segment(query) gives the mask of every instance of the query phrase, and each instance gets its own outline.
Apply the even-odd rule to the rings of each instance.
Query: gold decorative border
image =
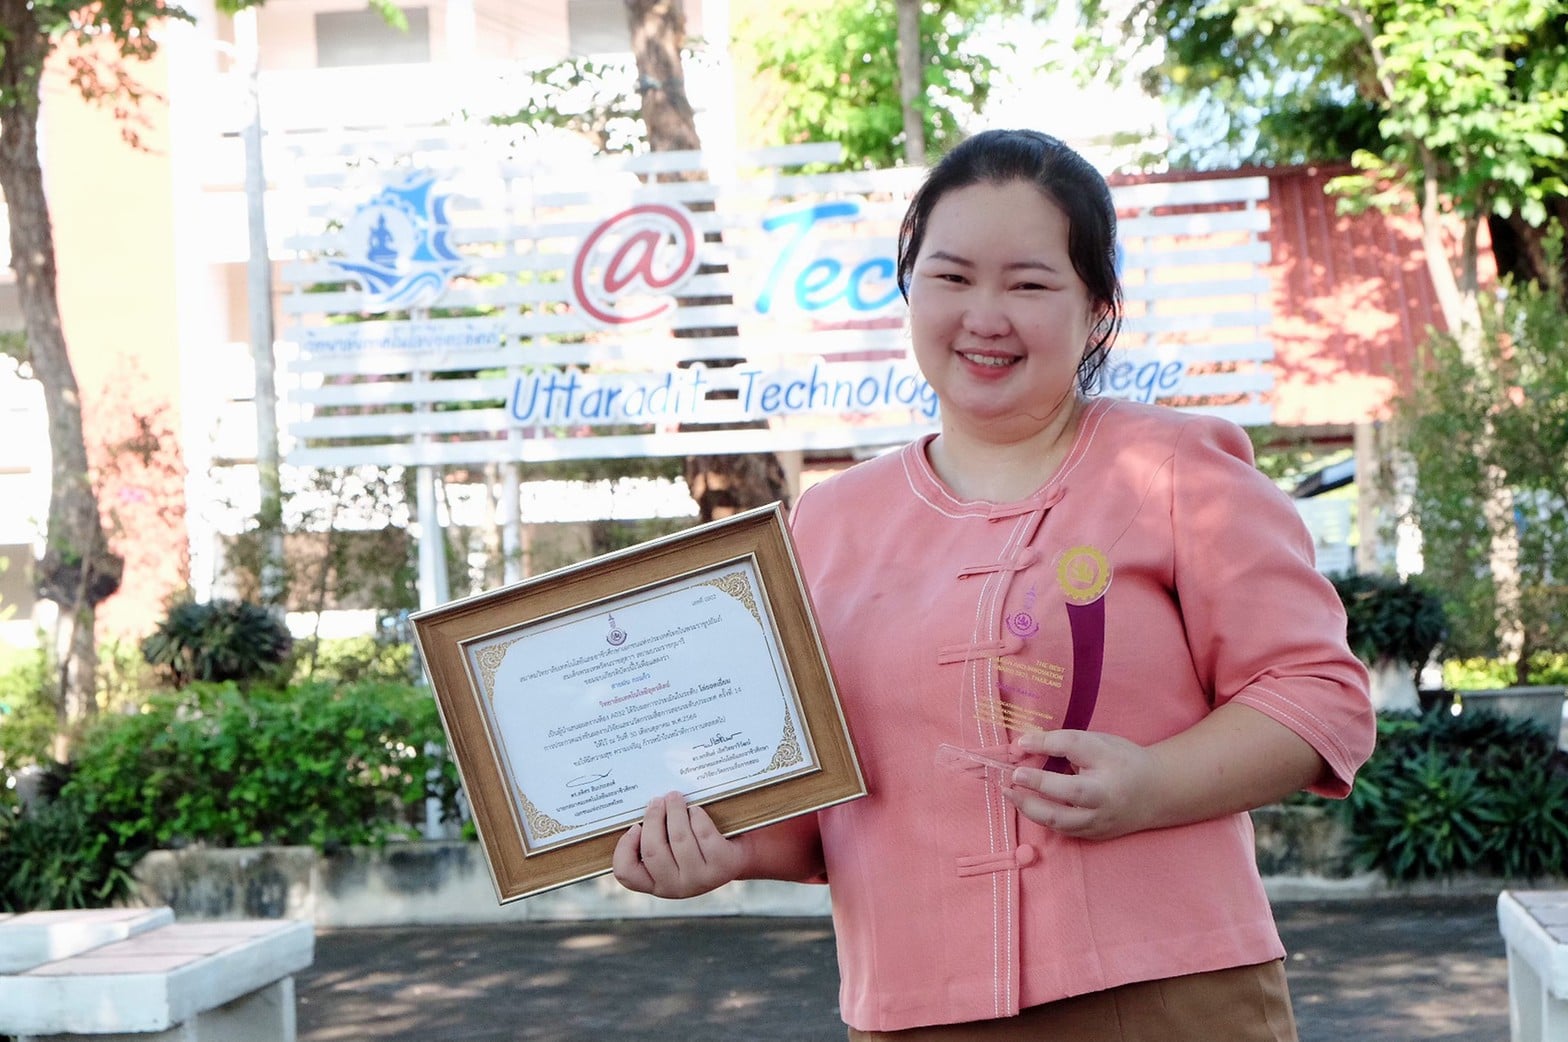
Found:
[[[537,839],[545,839],[570,830],[568,826],[538,810],[520,787],[514,787],[517,795],[529,824],[529,832]]]
[[[495,695],[495,676],[506,655],[507,649],[524,638],[520,636],[503,643],[494,644],[481,649],[474,655],[481,672],[484,694],[488,702],[493,706]]]
[[[784,716],[784,725],[780,742],[773,759],[759,774],[765,774],[796,765],[804,761],[804,755],[801,749],[792,714],[786,709]]]
[[[741,602],[750,612],[759,625],[764,624],[753,594],[752,584],[748,581],[747,572],[737,571],[702,582],[696,585],[711,585]]]

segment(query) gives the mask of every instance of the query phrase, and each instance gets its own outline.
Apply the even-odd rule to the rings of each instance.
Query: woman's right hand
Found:
[[[741,843],[723,836],[703,807],[688,805],[682,793],[674,792],[650,801],[642,823],[633,826],[618,842],[611,861],[615,877],[627,889],[664,898],[686,898],[703,894],[740,877],[746,863],[746,851]]]

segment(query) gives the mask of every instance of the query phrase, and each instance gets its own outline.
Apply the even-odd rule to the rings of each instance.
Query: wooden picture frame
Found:
[[[614,845],[653,797],[677,788],[705,808],[723,833],[732,835],[865,795],[866,788],[779,503],[773,504],[412,615],[414,631],[500,901],[507,902],[608,872]]]

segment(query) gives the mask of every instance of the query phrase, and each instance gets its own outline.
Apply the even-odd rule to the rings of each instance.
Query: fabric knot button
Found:
[[[1028,844],[1020,844],[1015,851],[1015,861],[1020,868],[1032,866],[1039,858],[1039,852],[1035,846]]]

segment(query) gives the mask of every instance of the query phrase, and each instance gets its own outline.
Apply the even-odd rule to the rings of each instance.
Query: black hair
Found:
[[[1078,368],[1079,388],[1086,394],[1093,389],[1122,321],[1122,292],[1116,264],[1116,212],[1110,189],[1102,175],[1078,153],[1055,137],[1033,130],[989,130],[971,136],[952,149],[933,167],[909,204],[899,232],[896,268],[898,287],[907,302],[914,261],[921,247],[931,212],[939,200],[952,191],[980,183],[1004,184],[1018,179],[1033,184],[1064,212],[1069,221],[1068,253],[1075,272],[1084,283],[1098,316]]]

